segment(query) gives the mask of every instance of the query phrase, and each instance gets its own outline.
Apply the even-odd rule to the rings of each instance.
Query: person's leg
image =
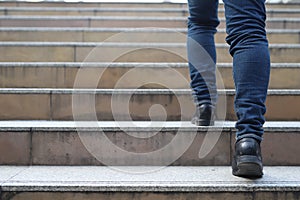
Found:
[[[218,16],[218,0],[189,0],[188,2],[190,15],[188,19],[188,36],[187,45],[191,85],[195,102],[197,108],[196,121],[192,122],[198,125],[212,125],[210,121],[212,112],[217,100],[216,79],[215,71],[216,69],[216,52],[214,38],[214,34],[216,33],[216,29],[219,23]],[[204,117],[204,119],[200,119],[200,111]],[[212,105],[208,107],[202,107],[206,105]]]
[[[263,135],[263,125],[265,121],[264,115],[266,111],[265,103],[266,99],[269,80],[270,68],[270,57],[268,47],[268,42],[266,37],[265,24],[266,17],[265,6],[265,0],[249,0],[245,1],[237,0],[224,0],[227,29],[227,41],[230,46],[230,52],[233,57],[233,75],[236,89],[235,106],[235,110],[238,120],[236,124],[237,131],[236,138],[237,139],[236,154],[243,154],[244,150],[239,149],[244,145],[252,148],[252,150],[247,153],[245,149],[244,154],[249,154],[249,160],[252,154],[255,156],[260,158],[259,145]],[[248,141],[245,145],[241,142]],[[254,143],[258,141],[258,146]],[[253,164],[251,168],[255,168]],[[244,175],[242,174],[234,174],[237,175]]]

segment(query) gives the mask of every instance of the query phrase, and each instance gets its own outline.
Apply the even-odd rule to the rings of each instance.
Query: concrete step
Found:
[[[84,7],[91,8],[89,7],[96,8],[106,8],[117,7],[136,8],[147,7],[159,8],[163,7],[172,8],[185,8],[187,7],[187,3],[169,3],[167,2],[163,3],[151,2],[147,2],[143,1],[134,3],[135,2],[123,2],[125,3],[117,2],[61,2],[57,1],[55,2],[43,1],[39,2],[19,1],[14,2],[12,1],[0,1],[0,6],[7,7],[68,7],[66,8],[71,7],[86,8]],[[283,4],[283,7],[290,5],[287,7],[298,7],[297,4]],[[276,4],[277,8],[279,4]],[[220,6],[222,6],[221,3]]]
[[[293,2],[288,2],[290,3],[267,3],[266,5],[267,9],[274,9],[278,8],[281,9],[296,8],[300,8],[300,4],[295,2],[291,3]],[[223,7],[223,5],[219,6],[222,7]]]
[[[131,8],[125,7],[111,7],[89,8],[67,7],[0,7],[0,15],[10,16],[13,15],[26,15],[31,16],[38,15],[45,16],[43,15],[49,16],[54,15],[54,16],[58,15],[65,16],[174,16],[178,17],[183,16],[188,16],[188,12],[187,8],[150,7],[151,8],[144,7],[134,8],[136,7]],[[286,17],[297,17],[297,8],[290,11],[286,9],[286,12],[280,8],[279,12],[281,17],[284,12],[286,15]],[[270,15],[273,15],[274,13],[270,11]],[[221,13],[224,13],[224,10],[221,10]]]
[[[138,42],[136,38],[130,37],[124,43],[116,42],[94,43],[68,42],[0,42],[0,53],[1,55],[0,62],[84,62],[163,62],[187,62],[186,49],[185,43],[146,43]],[[271,44],[270,47],[271,60],[275,63],[296,63],[300,62],[300,44]],[[216,44],[218,56],[218,62],[232,62],[232,58],[228,52],[228,45],[224,44]],[[97,57],[93,56],[97,54],[99,55]],[[131,39],[133,42],[129,43]]]
[[[187,3],[170,3],[166,2],[162,3],[146,3],[145,1],[141,2],[133,3],[129,3],[123,2],[125,3],[115,2],[110,3],[108,2],[62,2],[54,1],[56,2],[42,1],[38,2],[20,1],[1,1],[0,6],[5,7],[62,7],[66,8],[71,7],[86,8],[84,7],[91,8],[109,8],[114,7],[139,8],[144,7],[159,8],[163,7],[170,8],[187,8]],[[300,8],[300,3],[290,2],[288,3],[267,3],[266,6],[269,9],[274,9],[278,8],[283,9],[291,8],[292,9],[296,8]],[[220,3],[219,6],[220,9],[224,8],[223,4]]]
[[[195,110],[190,89],[92,89],[47,89],[31,88],[27,89],[5,88],[0,89],[0,120],[74,120],[73,114],[83,120],[93,120],[97,116],[99,120],[150,120],[190,120]],[[290,120],[295,121],[300,120],[299,114],[300,90],[270,90],[267,102],[267,106],[268,110],[266,116],[267,120],[282,120],[286,121]],[[220,108],[217,115],[220,117],[226,114],[226,120],[234,120],[236,119],[233,107],[234,97],[234,90],[221,90],[219,95],[222,100]],[[225,106],[228,112],[223,112]],[[226,91],[226,97],[224,96]]]
[[[0,25],[3,27],[92,27],[150,27],[173,28],[183,28],[187,26],[187,17],[155,17],[139,16],[141,17],[133,16],[0,16]],[[297,18],[268,18],[266,28],[279,29],[300,29],[300,19],[296,17]],[[225,28],[225,18],[220,18],[220,22],[219,28]]]
[[[171,43],[175,41],[178,42],[186,42],[186,37],[185,37],[187,30],[186,28],[158,29],[143,29],[121,28],[47,28],[17,27],[13,28],[13,27],[8,28],[2,27],[0,30],[0,41],[19,41],[62,42],[102,42],[111,37],[115,37],[117,35],[121,33],[127,33],[136,36],[134,37],[141,41],[147,36],[147,42],[158,42]],[[300,44],[300,30],[294,29],[268,29],[268,38],[270,43]],[[226,35],[225,29],[219,29],[214,40],[218,43],[224,43]],[[60,37],[56,37],[59,33]]]
[[[67,7],[0,7],[0,15],[10,16],[13,15],[39,15],[43,16],[44,15],[49,16],[53,15],[72,16],[174,16],[172,17],[188,16],[188,8],[184,8],[152,7],[135,7],[131,8],[125,7],[111,7],[89,8]],[[275,8],[271,9],[267,9],[267,17],[282,17],[286,18],[290,17],[293,18],[300,17],[300,9],[296,8]],[[219,17],[225,17],[225,11],[222,7],[219,11]]]
[[[0,121],[0,164],[5,165],[80,165],[137,166],[166,166],[170,165],[177,166],[209,166],[230,165],[231,163],[235,140],[235,133],[234,122],[216,122],[215,127],[197,127],[186,121],[177,121],[173,122],[167,121],[142,121],[134,122],[130,121],[120,122],[112,121],[108,122],[92,121],[91,122],[73,121]],[[268,122],[264,125],[265,129],[264,139],[262,143],[262,152],[265,166],[290,165],[300,165],[300,158],[298,154],[300,150],[299,144],[300,138],[300,122]]]
[[[122,167],[116,170],[109,167],[63,167],[55,166],[47,167],[43,166],[25,167],[9,167],[3,166],[0,173],[5,175],[1,185],[2,195],[2,199],[16,200],[33,199],[41,199],[45,200],[56,199],[66,199],[80,200],[87,199],[136,200],[140,199],[151,200],[155,199],[160,200],[216,199],[217,200],[263,200],[267,199],[280,200],[299,200],[299,194],[300,184],[299,179],[300,167],[265,167],[265,177],[257,180],[245,179],[232,176],[229,167],[166,167],[150,172],[151,168],[145,167]],[[138,175],[137,171],[146,171]]]
[[[278,18],[283,17],[283,18],[292,17],[299,17],[300,14],[299,9],[283,8],[279,8],[279,9],[274,8],[272,9],[267,9],[267,18],[271,18],[274,17]],[[224,15],[224,11],[222,12],[221,10],[221,17],[223,13],[223,17]]]
[[[186,89],[190,88],[189,84],[189,80],[188,64],[184,63],[93,63],[34,63],[20,63],[12,62],[10,63],[0,63],[0,88],[73,88],[78,73],[83,71],[87,80],[82,82],[81,87],[84,88],[94,88],[94,87],[107,89],[116,87],[125,89],[128,88],[156,88],[161,89],[166,88],[159,84],[163,80],[169,83],[169,87],[173,89]],[[300,64],[296,63],[273,63],[271,67],[271,72],[270,89],[300,89]],[[222,78],[224,88],[230,89],[234,88],[232,76],[232,65],[229,63],[218,63],[218,69]],[[176,75],[182,75],[181,80],[174,80],[173,73],[179,73]],[[90,82],[90,78],[99,75],[97,79],[97,84]],[[124,79],[128,80],[124,84],[116,86],[119,80]],[[130,76],[130,71],[134,71],[134,77]],[[102,71],[104,71],[99,81],[98,80]],[[151,76],[151,83],[147,82]]]

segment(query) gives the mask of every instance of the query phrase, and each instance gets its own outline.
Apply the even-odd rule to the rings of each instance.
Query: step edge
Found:
[[[138,42],[121,42],[123,43],[117,42],[37,42],[27,41],[23,42],[15,41],[12,42],[10,41],[6,42],[0,42],[0,46],[7,47],[14,47],[18,46],[29,47],[47,47],[51,46],[56,47],[92,47],[90,48],[97,47],[121,47],[150,48],[186,48],[186,43],[161,43],[157,42],[153,43],[149,42],[142,42],[144,43]],[[300,44],[290,43],[292,44],[276,44],[274,43],[269,45],[270,50],[271,49],[300,49]],[[216,43],[216,48],[229,48],[229,45],[225,43]]]
[[[19,19],[28,20],[59,20],[57,19],[64,20],[110,20],[115,21],[113,20],[138,21],[180,21],[185,22],[187,21],[187,17],[170,16],[166,17],[162,16],[157,17],[147,16],[72,16],[58,15],[52,16],[38,15],[31,16],[25,15],[6,15],[4,16],[0,16],[0,20],[15,20]],[[300,22],[300,18],[292,17],[273,17],[271,18],[267,18],[267,23],[268,21],[273,22]],[[226,21],[224,17],[220,17],[219,20],[223,22],[224,21],[225,22]]]
[[[0,7],[0,11],[29,11],[33,12],[54,11],[69,11],[90,12],[141,12],[188,12],[187,8],[170,7],[165,7],[164,9],[163,5],[161,8],[157,7],[137,7],[139,8],[133,7],[104,7],[106,8],[100,7],[96,8],[86,7],[80,8],[82,7],[41,7],[28,7],[24,6],[20,7],[15,7],[3,6],[5,7]],[[273,14],[280,13],[296,13],[300,12],[300,8],[267,8],[266,11]],[[220,7],[219,12],[225,12],[225,8],[221,8]]]
[[[160,94],[167,95],[171,94],[182,95],[190,95],[193,91],[190,89],[95,89],[61,88],[0,88],[0,94],[56,94],[88,94],[92,95],[99,94],[140,94],[140,95],[147,94]],[[300,89],[268,89],[268,95],[291,95],[296,96],[300,95]],[[235,95],[235,89],[219,89],[218,94]]]
[[[166,132],[171,132],[175,131],[186,132],[193,132],[197,131],[201,132],[214,131],[236,132],[235,121],[216,121],[216,125],[211,127],[198,127],[194,125],[189,121],[118,121],[119,122],[111,121],[51,121],[47,121],[37,120],[31,121],[21,120],[12,120],[10,121],[0,121],[0,132],[40,132],[38,131],[47,132],[55,132],[59,131],[66,132],[87,131],[85,132],[101,131],[108,132],[123,131],[136,132],[134,131],[145,132],[157,131]],[[274,132],[287,133],[295,132],[300,134],[300,121],[267,121],[264,126],[265,132]],[[147,126],[149,122],[153,123],[151,127]]]
[[[189,64],[185,63],[174,63],[168,62],[170,63],[140,62],[127,62],[107,63],[103,62],[97,63],[92,63],[70,62],[0,62],[0,68],[21,67],[39,67],[44,68],[42,67],[67,68],[78,68],[82,67],[93,68],[105,68],[109,67],[110,68],[145,68],[164,68],[168,67],[177,68],[187,68]],[[300,63],[271,63],[271,68],[298,68],[300,67]],[[232,63],[217,63],[217,67],[220,68],[232,68]]]
[[[89,32],[131,32],[135,33],[142,32],[153,32],[158,33],[163,32],[182,32],[187,33],[187,29],[185,28],[155,28],[157,29],[149,28],[126,28],[119,27],[121,28],[115,27],[101,27],[103,28],[93,27],[89,28],[85,27],[0,27],[0,31],[30,31],[68,31]],[[266,29],[267,33],[293,33],[295,34],[300,33],[300,29]],[[220,28],[218,30],[219,33],[226,33],[226,29]]]

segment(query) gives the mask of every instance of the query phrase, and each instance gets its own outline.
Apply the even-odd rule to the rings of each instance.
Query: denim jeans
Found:
[[[251,137],[262,141],[263,129],[263,125],[265,121],[264,115],[266,111],[265,103],[268,89],[270,70],[270,57],[269,53],[265,27],[266,14],[265,7],[265,0],[223,0],[225,8],[226,26],[227,35],[226,42],[231,46],[229,51],[233,58],[233,77],[236,90],[235,103],[235,110],[238,120],[236,124],[237,132],[237,140],[247,137]],[[214,40],[214,36],[217,31],[217,26],[219,25],[218,14],[218,0],[188,0],[190,15],[188,21],[188,38],[187,43],[191,85],[196,104],[210,103],[215,105],[217,100],[216,79],[216,49]]]

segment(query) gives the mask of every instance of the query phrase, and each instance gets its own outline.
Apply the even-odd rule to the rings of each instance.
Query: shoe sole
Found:
[[[242,177],[255,178],[259,178],[263,176],[263,171],[262,162],[255,156],[241,156],[238,161],[237,164],[237,169],[233,171],[233,175]]]
[[[214,126],[214,121],[205,121],[195,120],[191,122],[197,126]]]

